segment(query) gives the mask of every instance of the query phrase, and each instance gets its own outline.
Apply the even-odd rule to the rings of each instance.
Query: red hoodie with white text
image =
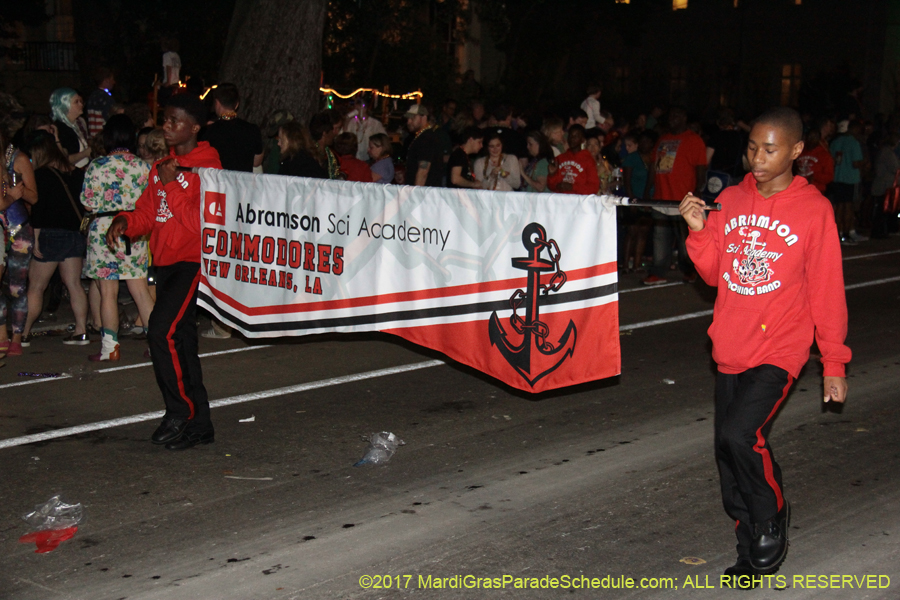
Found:
[[[558,170],[548,177],[548,185],[553,192],[587,195],[596,194],[599,189],[599,179],[596,162],[588,150],[577,151],[571,149],[559,155],[556,159],[558,166]],[[572,184],[572,190],[567,192],[559,192],[558,187],[563,182]]]
[[[148,184],[136,204],[134,211],[119,213],[127,219],[128,227],[125,233],[131,238],[150,234],[150,249],[155,265],[166,266],[181,262],[200,262],[201,256],[200,234],[201,230],[201,201],[199,176],[189,172],[179,172],[175,180],[164,186],[158,177],[158,161],[151,169]],[[206,142],[199,142],[197,147],[186,155],[175,155],[174,150],[170,150],[170,156],[163,159],[176,158],[180,166],[222,169],[218,152]]]
[[[811,343],[815,340],[821,353],[825,376],[845,377],[845,365],[851,360],[851,351],[844,343],[847,332],[847,316],[840,245],[830,202],[802,177],[794,177],[788,188],[766,199],[759,193],[751,173],[739,185],[725,189],[717,199],[723,206],[720,212],[710,211],[705,228],[698,232],[691,231],[686,243],[689,254],[703,280],[717,289],[713,323],[708,331],[713,343],[713,357],[721,373],[736,374],[763,364],[770,364],[784,369],[796,378],[809,357]]]

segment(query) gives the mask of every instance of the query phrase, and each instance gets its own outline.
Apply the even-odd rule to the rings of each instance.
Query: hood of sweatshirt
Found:
[[[819,192],[803,177],[794,176],[789,186],[784,190],[775,194],[767,199],[760,194],[757,188],[757,183],[752,173],[748,173],[740,183],[739,185],[742,191],[759,201],[768,202],[775,202],[781,200],[793,200],[805,195],[810,194],[818,196]]]
[[[156,162],[154,166],[160,162],[171,158],[175,158],[180,166],[189,167],[221,168],[220,159],[218,151],[207,142],[201,141],[195,148],[185,155],[176,155],[174,148],[170,148],[169,155]]]

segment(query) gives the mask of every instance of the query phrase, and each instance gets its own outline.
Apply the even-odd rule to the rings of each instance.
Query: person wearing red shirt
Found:
[[[679,206],[690,231],[686,246],[703,280],[718,288],[710,334],[713,346],[712,355],[718,366],[715,396],[715,449],[725,510],[736,522],[738,561],[725,571],[726,583],[735,587],[756,587],[764,575],[776,572],[787,554],[790,506],[783,494],[781,470],[775,461],[768,439],[774,418],[808,359],[813,338],[820,352],[824,370],[823,400],[844,403],[847,391],[845,367],[852,355],[845,343],[848,323],[839,239],[830,202],[802,177],[793,177],[792,166],[803,150],[802,123],[795,110],[779,106],[759,116],[750,133],[747,156],[752,172],[737,186],[728,187],[719,197],[723,210],[704,216],[705,203],[689,193]]]
[[[222,169],[218,152],[206,142],[197,142],[197,135],[206,118],[206,110],[198,97],[187,94],[176,94],[166,104],[163,132],[170,154],[152,166],[149,176],[149,183],[136,203],[134,211],[121,213],[114,218],[106,234],[107,245],[115,253],[121,236],[136,237],[150,234],[150,248],[156,269],[157,299],[148,324],[148,339],[155,375],[166,405],[165,416],[150,440],[171,450],[182,450],[215,441],[207,391],[203,384],[198,348],[196,307],[201,257],[201,193],[199,175],[179,170],[178,166]]]
[[[796,161],[795,166],[797,174],[807,179],[808,183],[814,185],[823,195],[826,188],[834,179],[834,162],[827,144],[823,142],[820,129],[812,129],[807,134],[803,151]]]
[[[677,201],[691,191],[700,196],[706,182],[707,160],[706,147],[701,137],[687,128],[687,112],[683,107],[674,106],[669,109],[669,132],[661,136],[656,146],[644,195],[648,199],[652,189],[654,200],[673,200],[671,208],[653,208],[654,230],[653,237],[654,259],[650,274],[642,281],[646,285],[657,285],[666,283],[666,276],[672,261],[672,240],[673,232],[677,237],[679,245],[679,263],[686,283],[692,283],[696,278],[696,272],[687,255],[684,244],[687,234],[683,220],[679,216]]]
[[[368,164],[356,157],[358,149],[358,143],[356,134],[349,132],[339,134],[335,139],[334,144],[334,149],[340,164],[340,171],[345,177],[347,181],[372,183],[373,178],[371,169]]]
[[[590,152],[582,148],[585,141],[585,130],[581,125],[573,124],[568,131],[568,150],[560,155],[548,164],[548,186],[552,192],[586,195],[596,194],[599,190],[599,179],[595,162]]]

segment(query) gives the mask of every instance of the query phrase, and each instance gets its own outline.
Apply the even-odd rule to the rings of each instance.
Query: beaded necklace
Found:
[[[368,124],[371,118],[367,117],[363,117],[355,116],[354,118],[355,124],[356,122],[357,136],[359,141],[365,139],[365,135],[368,128]]]
[[[437,126],[432,125],[434,126],[427,126],[422,129],[416,133],[413,141],[414,141],[419,138],[418,137],[424,133],[429,130],[433,130],[437,129]]]
[[[5,166],[8,168],[15,152],[15,147],[11,144],[5,149]]]
[[[508,177],[509,173],[503,170],[502,166],[505,156],[502,152],[499,156],[499,162],[497,166],[499,170],[499,176],[502,178]],[[492,165],[492,160],[490,156],[488,156],[485,161],[483,169],[483,176],[487,178],[488,167]]]
[[[340,162],[332,149],[326,146],[324,149],[325,161],[329,179],[340,179]],[[316,144],[317,150],[319,147],[318,142]]]
[[[234,119],[237,117],[237,113],[234,111],[224,111],[219,117],[220,120],[229,121]]]

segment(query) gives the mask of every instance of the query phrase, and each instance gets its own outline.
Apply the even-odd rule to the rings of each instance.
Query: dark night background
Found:
[[[343,91],[389,85],[393,94],[422,89],[428,102],[438,104],[449,97],[509,103],[526,112],[564,114],[581,102],[587,84],[604,83],[603,106],[620,118],[630,118],[657,105],[684,104],[697,118],[709,120],[719,106],[730,106],[746,119],[772,104],[789,104],[813,115],[861,112],[868,119],[897,109],[898,2],[894,0],[841,1],[835,0],[690,0],[686,9],[673,11],[673,0],[566,0],[328,0],[321,61],[322,82]],[[254,10],[263,0],[166,0],[126,2],[118,0],[23,0],[0,7],[2,39],[0,90],[14,95],[28,110],[43,111],[51,89],[67,84],[87,93],[93,88],[92,74],[98,66],[111,66],[117,74],[116,99],[125,102],[143,101],[150,92],[154,74],[160,72],[162,40],[178,39],[184,75],[197,90],[219,81],[228,34],[254,24],[232,19],[237,3]],[[279,40],[255,31],[277,58]],[[462,82],[466,70],[471,70],[479,84]],[[305,23],[293,23],[297,35],[304,35]],[[858,90],[859,104],[848,94]]]

